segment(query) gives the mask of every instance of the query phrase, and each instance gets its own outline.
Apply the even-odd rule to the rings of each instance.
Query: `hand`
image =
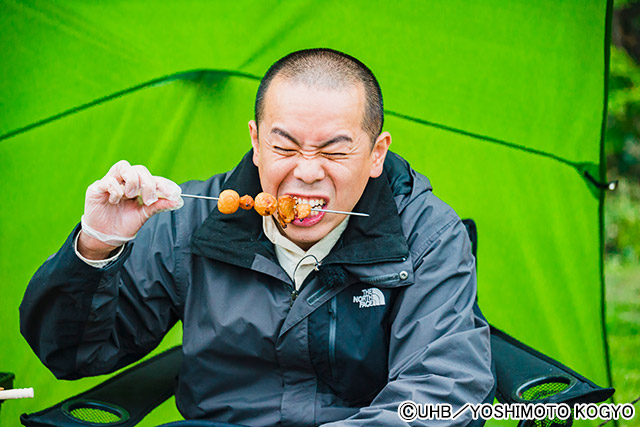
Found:
[[[82,231],[78,240],[78,250],[84,256],[90,259],[105,259],[115,249],[135,237],[136,233],[149,218],[158,212],[177,209],[183,206],[180,187],[168,179],[151,175],[147,168],[141,165],[131,166],[127,161],[123,160],[112,166],[106,176],[90,185],[86,193],[84,214],[82,220]]]

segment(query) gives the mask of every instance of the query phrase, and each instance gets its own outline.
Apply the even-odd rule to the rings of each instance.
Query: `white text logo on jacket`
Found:
[[[358,295],[353,297],[353,303],[359,304],[359,308],[365,308],[377,306],[381,306],[385,305],[385,299],[384,295],[380,289],[376,288],[371,288],[369,289],[363,289],[362,291],[363,295]]]

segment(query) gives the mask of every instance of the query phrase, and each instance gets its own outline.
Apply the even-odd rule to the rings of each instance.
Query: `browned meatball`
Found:
[[[277,206],[277,202],[276,198],[272,195],[266,192],[262,192],[257,195],[255,199],[254,208],[259,214],[263,216],[267,216],[271,215],[276,212]]]
[[[297,204],[294,209],[295,213],[295,218],[301,220],[309,216],[311,212],[311,206],[308,204]]]
[[[294,209],[296,202],[295,198],[289,195],[285,195],[278,198],[278,215],[284,223],[289,223],[293,221],[295,215],[294,213]]]
[[[220,193],[217,205],[220,212],[224,214],[231,214],[236,212],[239,206],[239,202],[240,198],[237,192],[228,188]]]
[[[243,195],[245,196],[240,197],[239,203],[241,208],[245,210],[251,210],[254,206],[254,201],[252,197],[248,195]]]

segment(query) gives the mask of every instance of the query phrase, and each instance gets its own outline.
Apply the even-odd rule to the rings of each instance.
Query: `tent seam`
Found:
[[[121,97],[145,88],[176,80],[180,80],[194,76],[196,77],[210,73],[215,73],[230,76],[242,77],[253,80],[260,80],[260,78],[251,74],[230,70],[199,69],[176,73],[153,79],[143,83],[100,97],[96,99],[45,118],[19,128],[0,136],[0,142],[31,130],[90,108]]]
[[[260,81],[260,77],[251,74],[233,70],[205,69],[197,69],[175,73],[147,81],[96,99],[80,105],[14,130],[0,136],[0,142],[63,118],[135,92],[139,90],[177,80],[184,80],[192,78],[197,78],[203,75],[211,73]],[[571,167],[581,174],[580,164],[549,153],[520,145],[514,143],[456,128],[389,110],[384,110],[385,114],[412,122],[480,140],[551,159]],[[602,169],[602,153],[600,165]]]
[[[179,80],[210,73],[216,73],[229,76],[240,77],[260,81],[260,77],[251,74],[233,70],[203,69],[197,69],[175,73],[147,81],[96,99],[27,125],[0,136],[0,142],[39,127],[87,109],[121,97],[145,88],[175,80]],[[514,149],[549,158],[570,166],[575,169],[579,169],[577,162],[573,162],[553,154],[538,150],[495,138],[437,123],[389,110],[385,110],[385,114],[435,128],[462,135],[508,147]]]
[[[550,158],[564,164],[570,166],[575,169],[579,169],[579,163],[568,160],[550,153],[516,144],[514,143],[491,137],[463,130],[433,122],[399,113],[392,111],[385,111],[386,114],[392,116],[400,118],[420,124],[443,130],[454,133],[488,142],[537,155],[544,157]]]
[[[598,211],[599,219],[599,246],[600,288],[600,297],[601,323],[607,378],[609,387],[613,387],[613,382],[611,361],[606,322],[606,287],[604,273],[604,248],[605,244],[604,229],[604,211],[605,193],[603,189],[599,190],[599,207]],[[613,17],[613,0],[607,0],[605,19],[604,58],[604,76],[603,107],[601,128],[600,149],[600,159],[599,178],[601,182],[606,182],[606,160],[604,144],[605,140],[608,111],[608,98],[610,62],[612,15]],[[618,427],[618,419],[613,419],[614,425]],[[615,399],[612,395],[611,401],[615,403]]]

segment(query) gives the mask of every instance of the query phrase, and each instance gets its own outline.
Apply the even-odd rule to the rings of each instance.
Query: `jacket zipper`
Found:
[[[362,282],[369,284],[383,284],[387,282],[393,282],[398,280],[399,278],[399,274],[397,273],[393,273],[395,274],[390,274],[381,276],[367,277],[361,277],[358,279]]]
[[[297,298],[299,294],[299,291],[294,288],[291,290],[290,297],[290,307],[291,307]]]
[[[329,324],[329,357],[331,376],[334,381],[338,379],[335,370],[336,370],[335,353],[337,321],[337,297],[334,296],[331,300],[328,306],[330,315]]]
[[[346,261],[339,259],[335,259],[331,258],[328,260],[325,258],[322,262],[323,265],[345,264],[362,265],[371,264],[375,263],[398,262],[403,262],[407,260],[407,256],[395,256],[393,257],[385,257],[377,259],[371,259],[355,261],[356,260],[350,260]]]
[[[288,283],[287,285],[289,289],[290,293],[290,307],[292,307],[295,301],[299,295],[302,290],[311,279],[315,272],[316,271],[313,271],[309,273],[309,274],[303,281],[303,282],[298,290],[296,288],[294,280],[296,279],[292,279],[291,283]]]

